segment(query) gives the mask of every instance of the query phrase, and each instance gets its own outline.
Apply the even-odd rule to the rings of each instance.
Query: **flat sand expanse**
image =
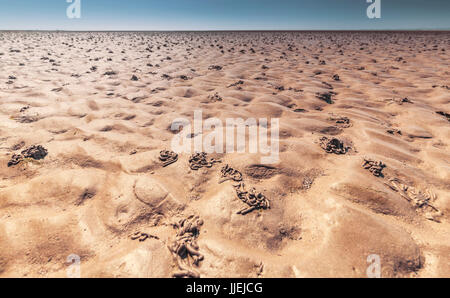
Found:
[[[84,33],[56,32],[0,32],[0,277],[64,277],[77,272],[68,260],[69,255],[79,255],[82,277],[161,277],[182,276],[219,277],[364,277],[374,273],[378,254],[383,277],[450,277],[450,33],[314,32]],[[273,165],[261,164],[261,154],[239,153],[208,154],[206,159],[215,158],[222,162],[191,170],[190,153],[181,153],[175,162],[164,167],[160,158],[160,150],[170,150],[174,133],[170,129],[171,122],[178,117],[193,119],[194,110],[202,110],[204,118],[256,118],[279,119],[279,161]],[[241,174],[247,191],[253,186],[271,208],[256,208],[244,215],[236,212],[252,205],[244,200],[252,195],[237,187]],[[222,168],[227,165],[234,169],[235,179],[219,183]]]

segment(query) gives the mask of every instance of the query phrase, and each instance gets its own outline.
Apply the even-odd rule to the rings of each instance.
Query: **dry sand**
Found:
[[[75,254],[81,256],[81,277],[171,277],[179,268],[170,251],[178,229],[172,223],[193,214],[203,221],[198,233],[193,228],[190,242],[204,258],[184,259],[202,277],[366,277],[368,255],[376,254],[381,258],[382,276],[450,277],[450,79],[449,33],[350,33],[302,32],[118,33],[1,32],[0,42],[0,277],[66,277],[68,255]],[[177,116],[192,119],[194,109],[202,109],[204,118],[255,117],[280,118],[280,162],[270,166],[260,165],[260,155],[231,153],[214,156],[222,159],[222,163],[195,171],[189,168],[189,154],[181,154],[175,163],[163,168],[158,158],[161,150],[169,149],[173,134],[168,128]],[[219,184],[220,170],[226,164],[241,172],[246,185],[256,187],[270,201],[270,209],[261,209],[242,215],[235,213],[246,205],[237,197],[231,181]],[[15,165],[8,166],[10,158],[33,145],[42,145],[49,153],[42,159],[25,158]],[[320,146],[322,137],[341,139],[351,148],[345,154],[328,153]],[[385,168],[371,162],[363,167],[364,158],[382,162]],[[134,240],[134,233],[146,233],[150,236]]]

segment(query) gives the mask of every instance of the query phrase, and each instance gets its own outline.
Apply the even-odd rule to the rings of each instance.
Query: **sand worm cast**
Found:
[[[159,240],[159,237],[157,236],[152,235],[138,231],[137,231],[130,236],[131,240],[140,240],[138,241],[142,242],[148,239],[153,238]]]
[[[326,137],[322,137],[319,141],[320,141],[320,145],[322,149],[324,149],[327,153],[342,154],[346,154],[350,148],[350,147],[344,145],[344,142],[336,138],[332,138],[330,139]]]
[[[261,193],[257,192],[255,188],[252,188],[247,191],[243,182],[239,182],[241,183],[234,185],[238,198],[248,205],[248,207],[246,207],[237,212],[237,214],[244,215],[253,211],[257,209],[270,209],[270,203],[268,199]]]
[[[177,154],[174,152],[166,150],[164,150],[160,152],[160,156],[159,158],[163,163],[163,167],[165,167],[171,164],[176,162],[178,159],[178,154]]]
[[[11,158],[8,162],[8,167],[10,167],[18,164],[24,160],[23,156],[19,154],[13,154]]]
[[[191,156],[189,160],[191,170],[197,170],[203,167],[211,168],[215,163],[221,163],[221,160],[213,159],[207,160],[207,153],[203,152],[199,152],[201,153],[196,153]]]
[[[364,159],[362,166],[365,169],[369,170],[374,176],[378,177],[382,177],[384,176],[382,172],[382,170],[387,166],[381,161],[375,161],[371,159],[365,158]]]
[[[349,118],[348,117],[331,114],[329,120],[335,122],[335,124],[342,128],[348,128],[352,126],[352,124]]]
[[[26,159],[30,159],[37,160],[43,159],[47,156],[48,152],[45,148],[40,145],[35,146],[35,145],[32,146],[22,151],[21,154],[13,154],[13,155],[8,163],[8,167],[10,167],[18,164]]]
[[[173,277],[182,278],[198,278],[201,276],[194,266],[198,267],[200,262],[205,258],[199,251],[199,247],[196,241],[200,232],[200,228],[203,224],[203,221],[197,216],[191,215],[187,218],[182,220],[172,225],[177,231],[175,240],[170,243],[168,247],[175,260],[179,270],[172,274]]]
[[[221,177],[219,181],[219,184],[229,180],[234,180],[232,181],[238,182],[242,181],[243,178],[242,173],[237,170],[234,169],[227,164],[221,169]]]
[[[212,102],[222,101],[223,100],[221,96],[220,96],[217,91],[214,95],[210,95],[209,94],[208,99]]]
[[[324,101],[329,104],[333,104],[334,103],[333,96],[337,93],[331,92],[325,92],[323,93],[316,93],[316,97],[321,100]]]
[[[235,189],[237,197],[242,201],[248,205],[248,206],[238,211],[237,214],[245,215],[257,209],[270,209],[270,203],[268,199],[261,193],[257,192],[255,188],[252,188],[247,191],[244,184],[243,180],[243,176],[241,172],[232,168],[228,164],[221,168],[221,177],[219,181],[219,184],[229,180],[232,180],[239,183],[233,186]]]
[[[442,215],[442,212],[431,203],[437,199],[436,194],[428,188],[424,191],[411,186],[407,185],[397,178],[392,178],[388,180],[390,184],[387,184],[391,189],[397,192],[405,199],[413,205],[416,210],[420,210],[425,212],[425,217],[430,220],[440,222],[438,218]]]

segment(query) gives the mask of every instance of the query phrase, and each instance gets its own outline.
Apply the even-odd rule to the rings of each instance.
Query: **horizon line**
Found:
[[[51,29],[0,29],[0,32],[450,32],[450,28],[438,28],[436,29],[244,29],[230,30],[224,29],[202,30],[73,30]]]

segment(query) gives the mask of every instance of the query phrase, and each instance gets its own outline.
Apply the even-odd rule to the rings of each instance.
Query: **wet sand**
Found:
[[[70,266],[66,258],[73,253],[80,256],[82,277],[366,277],[368,255],[380,255],[382,277],[450,277],[450,63],[449,32],[186,32],[150,33],[0,32],[0,277],[65,277]],[[185,153],[160,159],[160,150],[169,150],[174,133],[169,128],[175,118],[193,119],[194,110],[203,110],[203,118],[279,118],[280,161],[270,165],[261,164],[261,154],[241,153],[208,154],[203,164],[200,156],[193,158]],[[252,198],[259,202],[253,210],[237,213],[250,207]],[[222,162],[208,164],[212,157]],[[229,181],[218,183],[225,175]]]

